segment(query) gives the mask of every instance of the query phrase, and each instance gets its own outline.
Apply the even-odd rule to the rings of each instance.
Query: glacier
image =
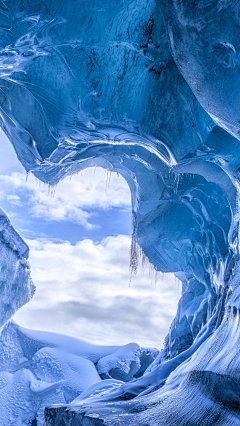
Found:
[[[138,246],[158,271],[174,273],[182,283],[182,293],[175,319],[171,325],[162,351],[140,347],[133,343],[123,347],[97,347],[79,339],[49,333],[25,330],[11,320],[15,311],[30,300],[34,292],[28,261],[28,248],[14,229],[4,212],[0,211],[1,289],[0,421],[4,425],[98,425],[179,426],[240,425],[239,294],[239,191],[240,169],[239,102],[240,0],[234,0],[111,0],[34,0],[0,0],[0,125],[13,145],[19,160],[27,171],[51,186],[57,185],[60,180],[87,167],[99,166],[122,175],[128,183],[132,197],[133,235],[130,266],[134,272],[138,263]]]

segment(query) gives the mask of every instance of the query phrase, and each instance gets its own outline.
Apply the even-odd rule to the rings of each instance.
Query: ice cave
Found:
[[[240,297],[239,280],[240,114],[240,0],[12,0],[0,0],[0,107],[1,127],[11,142],[22,165],[39,180],[53,186],[65,177],[89,167],[97,166],[121,174],[130,186],[132,202],[133,232],[132,268],[137,261],[136,243],[157,271],[172,272],[183,284],[176,317],[170,326],[163,351],[157,353],[129,345],[117,348],[84,344],[69,336],[59,337],[52,333],[25,330],[11,320],[15,312],[32,298],[34,290],[28,258],[29,249],[2,210],[0,214],[1,288],[0,319],[1,323],[0,358],[0,425],[5,426],[89,426],[93,425],[130,426],[240,426]]]

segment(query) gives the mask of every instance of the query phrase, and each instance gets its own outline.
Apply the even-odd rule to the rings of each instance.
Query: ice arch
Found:
[[[54,196],[50,196],[48,185],[39,185],[34,176],[29,175],[26,183],[25,174],[21,174],[21,192],[15,189],[14,194],[24,206],[24,213],[27,219],[33,207],[32,200],[34,198],[34,210],[43,214],[42,218],[35,217],[35,239],[27,232],[30,255],[31,273],[36,289],[33,300],[17,312],[13,319],[19,324],[28,328],[76,335],[96,343],[108,345],[121,345],[131,342],[136,342],[140,345],[162,348],[167,333],[177,310],[177,305],[181,292],[174,274],[158,274],[151,265],[147,264],[147,259],[138,259],[138,271],[130,271],[131,231],[130,191],[124,179],[114,173],[110,174],[100,168],[89,168],[60,182],[54,190]],[[4,208],[15,215],[21,215],[17,207],[7,204]],[[31,188],[29,203],[20,197]],[[84,226],[80,226],[84,210]],[[67,222],[57,219],[66,217]],[[93,229],[85,229],[91,225]],[[15,228],[20,224],[16,221]],[[9,142],[8,150],[12,148]],[[74,219],[80,222],[74,224]],[[61,234],[64,226],[65,232]],[[91,217],[86,216],[91,212]]]
[[[230,281],[238,260],[238,192],[239,142],[235,128],[238,119],[222,110],[223,92],[217,90],[225,80],[228,93],[234,93],[237,82],[238,56],[237,52],[238,40],[218,40],[214,50],[213,60],[206,65],[202,41],[208,32],[219,34],[221,19],[227,19],[227,36],[237,27],[239,2],[216,1],[210,6],[203,0],[190,7],[187,1],[160,2],[139,0],[114,2],[103,0],[99,6],[99,1],[37,1],[31,4],[26,0],[20,1],[1,1],[1,96],[0,100],[2,127],[13,144],[22,164],[44,182],[54,184],[68,174],[95,164],[122,173],[131,188],[135,238],[154,265],[162,271],[174,271],[183,282],[183,293],[176,318],[167,340],[166,348],[144,378],[111,392],[105,398],[128,399],[141,393],[155,391],[152,396],[136,399],[132,413],[128,404],[117,404],[116,414],[111,414],[103,403],[104,398],[93,408],[107,424],[136,424],[136,417],[139,424],[187,424],[192,415],[192,424],[232,424],[235,414],[218,408],[218,401],[228,401],[228,395],[218,395],[213,388],[225,378],[215,373],[228,374],[227,388],[236,395],[231,376],[237,373],[233,359],[223,362],[219,371],[212,360],[210,380],[205,373],[208,368],[206,352],[219,359],[225,358],[226,340],[233,325],[237,329],[238,313],[234,296],[229,302],[229,287],[235,289],[234,279]],[[65,412],[61,409],[47,413],[48,420],[60,425]],[[184,412],[184,400],[192,391],[197,389],[190,411]],[[79,405],[78,424],[84,424],[83,411],[91,415],[91,409]],[[236,97],[226,97],[225,110],[234,111]],[[158,404],[171,389],[167,407],[172,406],[167,415],[164,404]],[[183,411],[176,407],[174,392],[179,392]],[[201,92],[195,82],[195,78],[208,83]],[[200,412],[194,409],[199,397],[205,407]],[[221,66],[221,81],[212,79],[211,71],[217,75]],[[205,390],[208,379],[212,384],[212,393]],[[173,59],[168,42],[168,35],[170,41],[177,67]],[[90,424],[101,424],[102,420],[89,420]],[[214,337],[219,342],[218,353],[215,349]],[[189,62],[190,51],[196,61]],[[209,403],[212,408],[212,418],[208,412]],[[228,311],[224,311],[226,303],[230,303]],[[184,363],[191,355],[192,359],[188,364]],[[201,372],[195,376],[194,368]],[[122,410],[126,415],[121,420]],[[71,414],[65,420],[70,422]]]

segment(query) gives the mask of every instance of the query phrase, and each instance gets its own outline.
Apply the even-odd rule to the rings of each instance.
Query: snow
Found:
[[[46,406],[59,403],[66,404],[81,397],[82,394],[88,395],[90,389],[108,389],[121,384],[140,369],[142,354],[146,352],[152,354],[147,363],[143,364],[143,373],[149,364],[157,355],[158,351],[151,349],[144,350],[134,343],[124,347],[95,345],[85,340],[72,336],[55,333],[26,329],[11,321],[2,332],[0,343],[0,424],[11,426],[13,421],[20,426],[27,425],[37,417],[38,425],[43,426],[43,413]],[[121,380],[104,380],[104,386],[98,371],[105,372],[109,369],[115,369],[115,375],[121,376]]]
[[[97,366],[98,372],[103,379],[108,379],[113,378],[124,381],[128,381],[133,379],[134,374],[136,374],[140,367],[140,360],[136,353],[141,351],[137,344],[129,344],[121,348],[120,348],[112,354],[104,357],[100,359]]]

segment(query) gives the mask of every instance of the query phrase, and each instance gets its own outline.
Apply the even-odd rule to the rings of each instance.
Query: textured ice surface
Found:
[[[166,338],[165,347],[141,377],[137,376],[137,368],[141,363],[133,347],[128,348],[121,370],[121,350],[114,349],[115,359],[109,352],[101,362],[89,359],[89,383],[83,378],[82,384],[58,378],[60,392],[54,395],[58,404],[63,403],[62,394],[75,401],[66,413],[63,407],[46,409],[46,425],[78,424],[143,425],[239,425],[239,395],[236,386],[239,382],[238,358],[239,328],[239,169],[240,165],[239,126],[239,24],[240,0],[193,1],[187,0],[68,0],[35,0],[0,0],[0,95],[1,125],[11,141],[23,166],[44,182],[54,185],[65,176],[90,166],[99,166],[121,173],[128,182],[132,195],[133,225],[132,268],[137,268],[138,256],[135,241],[156,268],[164,272],[173,271],[182,282],[183,292],[175,319]],[[37,380],[43,381],[41,396],[46,394],[45,381],[34,365],[50,359],[49,369],[60,375],[61,365],[71,378],[69,361],[50,341],[56,337],[49,335],[47,345],[34,347],[37,340],[34,334],[25,339],[31,365],[26,371],[6,373],[7,367],[3,367],[5,383],[12,373],[23,387]],[[10,305],[2,308],[3,325],[21,304],[29,299],[31,291],[27,280],[22,279],[21,303],[15,304],[16,298],[10,287],[3,293]],[[99,362],[99,373],[110,378],[96,383],[97,373],[90,362]],[[38,405],[39,397],[33,398],[29,406],[42,407],[46,403],[45,396]],[[86,386],[93,385],[77,399],[72,395]],[[17,328],[13,324],[2,333],[6,340],[10,330]],[[77,355],[69,351],[72,366]],[[79,378],[84,367],[79,360]],[[133,380],[122,383],[119,378],[127,380],[135,376]],[[23,417],[19,416],[19,424],[24,424]]]
[[[28,261],[28,256],[29,252],[28,247],[20,237],[11,224],[4,211],[0,208],[0,291],[0,330],[2,330],[4,326],[17,310],[31,299],[35,289],[30,276],[30,269]]]

